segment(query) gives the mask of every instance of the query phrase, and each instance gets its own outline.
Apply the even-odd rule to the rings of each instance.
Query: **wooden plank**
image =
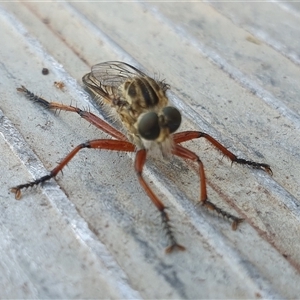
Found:
[[[227,3],[91,3],[38,3],[3,3],[0,12],[1,38],[5,46],[0,49],[2,82],[0,108],[2,112],[0,131],[2,136],[0,150],[4,159],[1,166],[5,174],[1,179],[2,215],[2,241],[0,251],[9,263],[0,265],[2,276],[0,296],[4,297],[119,298],[295,298],[299,295],[300,245],[297,241],[299,237],[299,104],[297,100],[299,65],[290,56],[297,50],[277,19],[284,20],[298,34],[297,6],[286,9],[275,3],[255,3],[239,5]],[[39,188],[25,192],[21,202],[14,201],[13,195],[8,193],[9,187],[45,174],[76,145],[87,140],[107,136],[71,114],[47,112],[27,100],[14,89],[22,84],[49,100],[85,107],[105,118],[106,114],[94,106],[81,87],[81,78],[93,64],[111,60],[123,60],[169,83],[172,88],[168,96],[185,116],[182,129],[202,130],[210,134],[243,158],[269,163],[274,173],[273,178],[260,171],[231,164],[205,141],[195,141],[186,144],[188,148],[199,154],[205,165],[210,200],[246,220],[235,233],[231,230],[228,222],[211,214],[198,205],[199,181],[192,165],[176,159],[164,161],[151,157],[144,174],[168,208],[179,241],[187,247],[187,252],[165,255],[166,242],[158,213],[138,184],[133,168],[133,156],[102,151],[84,150],[69,164],[63,175]],[[290,44],[289,51],[279,50],[269,40]],[[63,81],[67,87],[60,91],[53,86],[53,81]],[[273,13],[281,18],[264,20],[263,16]],[[51,70],[48,76],[41,75],[43,66]]]

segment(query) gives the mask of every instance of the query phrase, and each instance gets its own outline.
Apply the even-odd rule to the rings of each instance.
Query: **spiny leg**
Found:
[[[174,141],[176,144],[180,143],[194,139],[203,137],[206,139],[213,145],[218,149],[227,157],[234,163],[234,162],[239,164],[251,166],[251,167],[256,169],[260,169],[266,172],[271,175],[273,174],[273,173],[269,165],[264,163],[259,163],[239,158],[227,149],[215,139],[209,135],[205,133],[196,131],[187,131],[183,132],[177,133],[173,136]]]
[[[166,207],[164,205],[158,198],[150,188],[144,179],[142,175],[143,166],[144,166],[146,159],[147,151],[144,149],[140,149],[142,150],[137,151],[135,161],[135,170],[138,177],[138,179],[141,185],[144,189],[145,191],[159,211],[160,211],[165,230],[170,242],[170,246],[167,247],[165,251],[169,253],[176,249],[183,250],[186,248],[179,244],[178,244],[171,227],[169,217],[166,211]]]
[[[82,148],[102,149],[119,151],[130,152],[135,152],[135,146],[131,143],[127,141],[114,140],[106,139],[102,139],[96,140],[86,142],[81,144],[76,147],[48,174],[31,182],[19,185],[15,187],[11,188],[11,192],[15,193],[15,197],[18,201],[21,197],[21,190],[34,186],[49,180],[57,175],[70,161]]]
[[[238,224],[242,222],[243,220],[221,209],[211,202],[207,200],[207,196],[206,181],[203,163],[202,162],[198,156],[193,152],[179,145],[177,143],[172,151],[173,154],[178,156],[182,158],[191,160],[197,163],[199,167],[200,183],[200,200],[202,204],[203,205],[209,209],[216,212],[226,218],[230,220],[232,220],[232,229],[236,231]]]
[[[17,88],[18,91],[24,93],[28,99],[37,103],[43,106],[47,109],[52,110],[60,110],[72,112],[79,114],[79,116],[83,118],[93,125],[105,132],[111,136],[119,140],[123,140],[128,141],[127,137],[117,130],[101,119],[92,113],[87,111],[82,110],[76,107],[65,105],[55,102],[50,102],[41,97],[38,96],[28,90],[25,86],[21,86],[21,88]]]

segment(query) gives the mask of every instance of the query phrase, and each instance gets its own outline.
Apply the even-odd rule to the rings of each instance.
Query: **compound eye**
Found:
[[[159,119],[157,114],[154,112],[149,112],[145,114],[144,114],[140,120],[139,119],[138,127],[138,131],[142,138],[146,139],[147,140],[153,140],[157,139],[160,133]]]
[[[165,118],[166,125],[169,129],[170,133],[174,133],[179,127],[181,123],[181,115],[179,111],[176,108],[172,107],[164,107],[162,111]]]

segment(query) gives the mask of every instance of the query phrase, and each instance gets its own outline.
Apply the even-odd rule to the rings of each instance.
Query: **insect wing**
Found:
[[[84,83],[87,87],[98,99],[103,100],[108,103],[115,103],[123,96],[119,94],[119,87],[127,80],[136,77],[145,77],[146,75],[132,66],[128,64],[122,62],[116,61],[106,62],[97,64],[93,66],[91,72],[85,75],[82,79]]]
[[[101,104],[103,100],[105,102],[111,105],[113,103],[119,98],[118,87],[110,86],[106,86],[101,84],[100,81],[95,78],[92,73],[87,73],[82,79],[83,82],[91,93],[95,96],[94,100],[100,104]]]
[[[117,61],[111,61],[97,64],[93,66],[91,72],[92,76],[99,81],[102,86],[118,87],[122,84],[128,79],[131,79],[135,77],[149,77],[129,64]]]

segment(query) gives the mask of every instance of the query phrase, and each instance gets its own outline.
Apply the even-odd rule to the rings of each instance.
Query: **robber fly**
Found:
[[[227,149],[211,136],[201,131],[187,131],[176,133],[181,123],[181,114],[178,109],[170,105],[166,92],[169,86],[162,81],[155,80],[127,63],[112,61],[98,64],[93,66],[90,73],[83,76],[83,82],[89,91],[94,95],[97,102],[112,107],[116,112],[121,122],[127,130],[127,135],[125,135],[92,113],[79,108],[48,101],[35,95],[23,86],[17,90],[24,93],[28,98],[42,105],[48,109],[69,111],[74,112],[112,137],[112,139],[98,139],[86,142],[77,146],[48,174],[31,182],[19,185],[10,190],[15,193],[16,199],[20,199],[22,189],[34,186],[44,182],[56,176],[79,151],[84,148],[94,148],[136,153],[134,167],[140,184],[160,213],[169,244],[165,252],[170,252],[175,249],[184,250],[184,246],[180,245],[177,240],[170,224],[170,219],[165,206],[151,189],[142,174],[148,151],[153,147],[158,147],[165,158],[171,154],[195,162],[198,166],[200,178],[200,201],[202,205],[232,221],[232,227],[234,231],[243,220],[223,210],[208,200],[204,167],[200,157],[180,144],[184,142],[203,137],[207,140],[233,162],[263,170],[272,175],[271,167],[267,164],[254,162],[239,158]]]

